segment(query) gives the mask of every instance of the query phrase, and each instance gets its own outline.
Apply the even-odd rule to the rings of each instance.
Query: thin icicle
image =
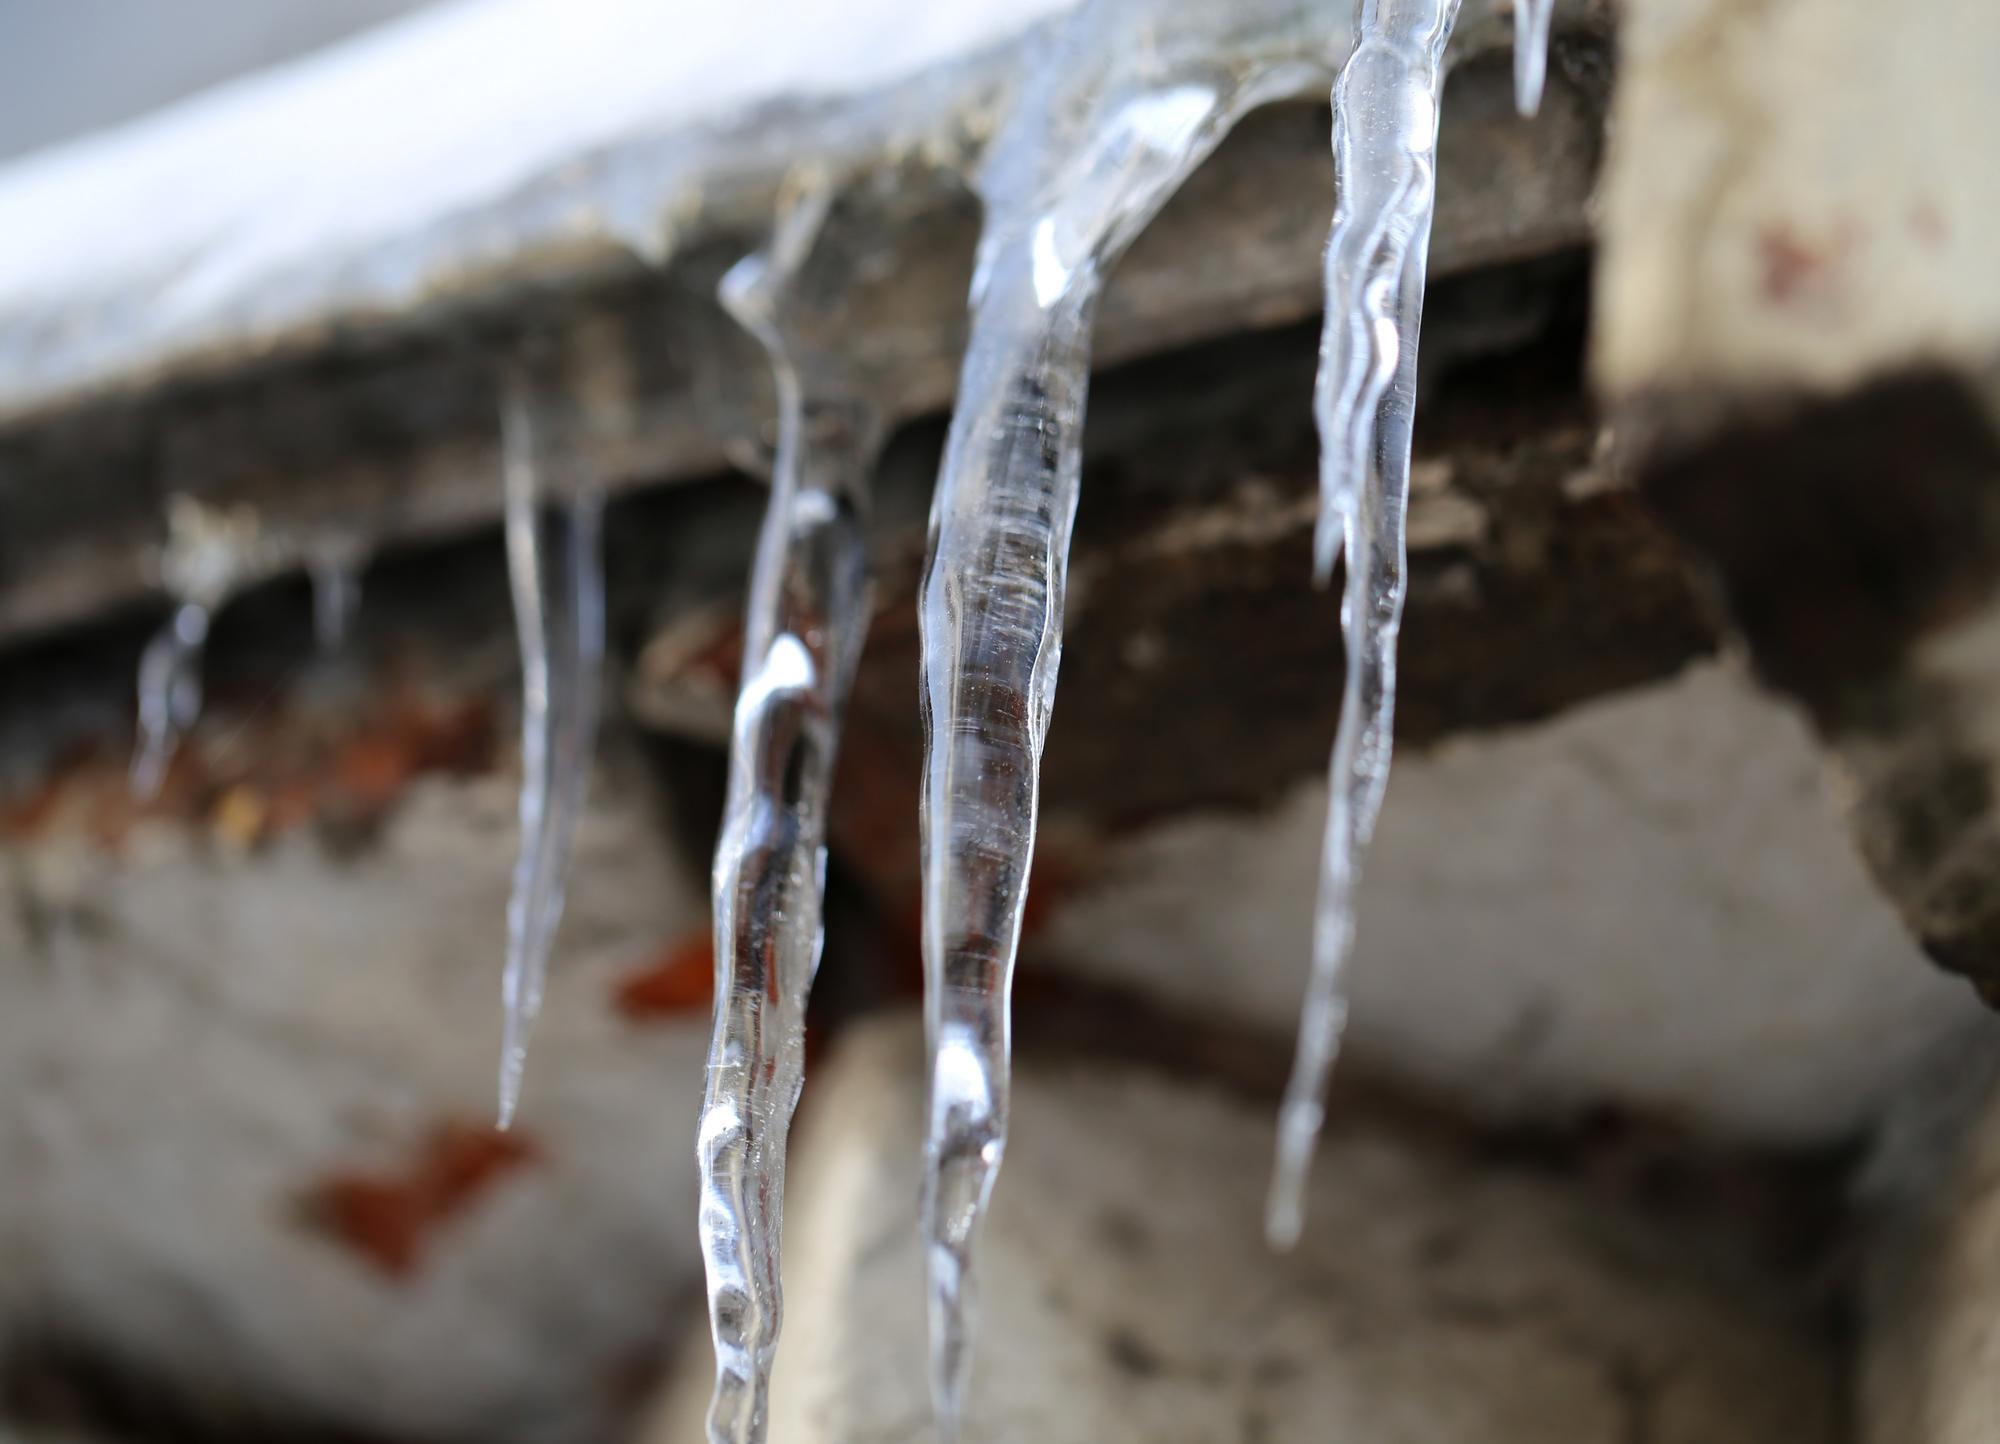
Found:
[[[259,551],[259,528],[255,514],[245,509],[219,511],[181,494],[168,500],[169,538],[161,557],[161,580],[176,604],[168,622],[149,643],[141,657],[137,683],[139,736],[130,771],[130,787],[135,796],[146,801],[158,796],[179,738],[197,721],[203,704],[202,661],[212,619]]]
[[[522,665],[522,781],[519,807],[520,847],[508,909],[508,947],[503,985],[504,1025],[499,1080],[499,1126],[509,1127],[518,1104],[528,1038],[541,1004],[547,963],[564,904],[564,887],[573,837],[585,798],[596,733],[604,628],[601,547],[602,493],[582,466],[559,502],[548,506],[542,493],[549,449],[544,409],[520,370],[509,372],[502,399],[506,547]]]
[[[1056,686],[1069,541],[1075,511],[1094,310],[1106,270],[1244,110],[1301,79],[1301,61],[1291,54],[1231,70],[1217,65],[1215,37],[1182,33],[1190,18],[1146,3],[1090,3],[1052,32],[1050,52],[1031,61],[1032,86],[992,148],[979,181],[987,215],[972,292],[971,337],[931,517],[930,556],[920,603],[926,746],[922,807],[929,1092],[922,1213],[928,1278],[934,1401],[943,1438],[957,1439],[969,1380],[975,1312],[974,1247],[1007,1139],[1010,991],[1037,822],[1039,766]],[[1250,27],[1291,6],[1244,5],[1226,21]]]
[[[1538,112],[1545,86],[1549,41],[1555,0],[1514,0],[1514,77],[1517,108],[1522,115],[1532,117]]]
[[[1342,609],[1347,675],[1330,769],[1330,797],[1314,932],[1313,962],[1293,1072],[1282,1107],[1266,1233],[1275,1247],[1294,1244],[1302,1227],[1306,1178],[1323,1117],[1326,1086],[1347,1014],[1343,973],[1353,939],[1355,885],[1385,789],[1391,756],[1397,638],[1404,601],[1404,538],[1419,333],[1432,214],[1443,59],[1459,0],[1360,0],[1353,51],[1333,90],[1337,207],[1326,257],[1327,296],[1315,406],[1321,441],[1321,510],[1315,540],[1316,571],[1323,582],[1330,577],[1337,549],[1345,549],[1345,582]]]
[[[167,624],[150,640],[141,657],[138,676],[138,719],[140,734],[130,773],[132,795],[145,801],[157,797],[164,782],[166,770],[181,735],[198,720],[202,699],[201,663],[210,625],[208,606],[185,600],[177,604]]]
[[[702,1187],[700,1217],[717,1375],[706,1429],[711,1444],[759,1444],[765,1437],[768,1382],[782,1316],[779,1259],[787,1133],[802,1081],[806,1002],[821,953],[826,821],[841,715],[866,633],[869,611],[864,515],[878,436],[876,417],[840,361],[815,344],[814,328],[801,318],[800,271],[819,236],[831,193],[816,183],[785,209],[770,247],[734,266],[721,284],[721,300],[768,351],[778,387],[778,437],[771,491],[750,582],[741,688],[735,709],[728,794],[712,877],[717,995],[698,1145]]]
[[[307,547],[306,563],[311,586],[315,641],[322,652],[332,653],[342,646],[360,602],[360,569],[365,550],[358,539],[337,532],[317,539]]]

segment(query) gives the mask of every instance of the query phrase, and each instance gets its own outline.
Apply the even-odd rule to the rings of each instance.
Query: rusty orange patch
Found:
[[[1851,224],[1841,223],[1823,237],[1806,237],[1782,222],[1766,225],[1758,234],[1756,242],[1762,271],[1762,289],[1768,300],[1780,305],[1795,303],[1815,293],[1827,293],[1855,247],[1857,237]]]
[[[333,785],[347,800],[365,807],[385,806],[392,802],[414,774],[415,760],[392,735],[365,734],[346,741],[337,752],[331,770]]]
[[[715,967],[712,934],[706,930],[668,944],[649,960],[620,978],[614,996],[614,1007],[623,1017],[636,1022],[658,1021],[708,1009],[714,997]]]
[[[745,637],[740,616],[732,613],[708,640],[689,658],[686,670],[689,674],[705,676],[723,685],[733,694],[740,682]]]
[[[500,1178],[536,1160],[540,1151],[522,1134],[454,1122],[438,1126],[423,1142],[414,1158],[399,1172],[335,1172],[313,1184],[304,1195],[305,1217],[314,1225],[387,1277],[401,1280],[414,1274],[426,1245],[440,1227],[465,1210]]]
[[[176,749],[156,799],[138,800],[131,795],[125,759],[82,748],[50,769],[44,780],[0,803],[0,835],[25,841],[69,819],[105,851],[118,852],[134,824],[146,817],[172,818],[207,826],[220,841],[242,851],[323,816],[347,821],[387,811],[418,777],[435,771],[462,777],[490,770],[496,757],[494,707],[486,697],[441,704],[400,692],[385,697],[358,720],[303,716],[272,706],[230,725],[240,741],[223,761],[191,742]]]
[[[367,810],[383,809],[392,804],[418,775],[435,771],[461,775],[491,766],[494,732],[491,708],[482,701],[451,709],[432,709],[405,702],[392,706],[387,715],[351,735],[338,748],[323,780],[340,802]]]
[[[40,782],[0,804],[0,834],[12,839],[24,839],[48,826],[53,821],[76,779],[85,775],[98,760],[96,748],[88,743],[68,748]]]

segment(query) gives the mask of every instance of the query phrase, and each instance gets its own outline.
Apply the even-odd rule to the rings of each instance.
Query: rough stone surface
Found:
[[[1979,1010],[1961,987],[1928,969],[1855,855],[1806,724],[1730,665],[1705,661],[1670,680],[1581,705],[1540,726],[1470,734],[1400,753],[1362,886],[1348,1044],[1358,1062],[1418,1078],[1489,1114],[1546,1114],[1614,1101],[1698,1127],[1790,1145],[1836,1139],[1869,1127],[1929,1052]],[[1091,860],[1047,911],[1029,959],[1136,987],[1201,1016],[1228,1016],[1287,1036],[1302,993],[1326,789],[1313,778],[1268,811],[1182,814],[1121,838]]]
[[[1988,239],[2000,223],[2000,172],[1969,157],[1963,137],[1991,131],[2000,117],[1990,58],[2000,51],[2000,9],[1969,0],[1914,0],[1890,13],[1863,0],[1629,0],[1620,9],[1618,74],[1601,227],[1602,260],[1594,364],[1602,385],[1615,396],[1682,388],[1713,392],[1799,387],[1832,392],[1907,367],[1987,368],[2000,358],[2000,283]]]
[[[299,1420],[369,1438],[551,1441],[603,1438],[666,1341],[693,1318],[695,1181],[688,1127],[700,1086],[710,969],[700,880],[673,856],[629,738],[607,747],[580,836],[570,900],[515,1133],[492,1132],[505,904],[516,832],[514,771],[489,692],[452,690],[435,667],[400,691],[376,679],[343,702],[326,673],[232,703],[228,687],[177,763],[157,806],[129,800],[121,758],[80,752],[7,804],[0,830],[0,1397],[17,1369],[34,1381],[47,1357],[79,1361],[65,1390],[115,1397],[142,1379],[194,1438],[280,1438]]]
[[[1849,775],[1857,837],[1874,873],[1930,956],[2000,998],[2000,899],[1990,883],[2000,851],[1990,778],[2000,755],[1981,742],[1992,657],[1978,655],[2000,581],[2000,279],[1983,240],[2000,220],[2000,183],[1991,167],[1967,163],[1962,137],[1991,130],[2000,102],[1984,57],[2000,48],[2000,10],[1939,0],[1884,12],[1853,0],[1643,0],[1622,10],[1614,134],[1605,169],[1592,364],[1637,485],[1713,574],[1762,676],[1803,703]]]
[[[1762,676],[1800,701],[1846,770],[1858,840],[1877,877],[1933,960],[1968,975],[1988,996],[2000,995],[2000,900],[1989,886],[1999,830],[1990,780],[2000,759],[1990,727],[2000,555],[2000,435],[1961,384],[1940,374],[1886,381],[1852,394],[1724,426],[1697,445],[1655,447],[1639,465],[1640,485],[1696,556],[1710,563]]]
[[[1294,1256],[1268,1254],[1257,1232],[1271,1137],[1267,1108],[1143,1071],[1026,1059],[1017,1073],[1013,1138],[984,1247],[984,1327],[966,1437],[971,1444],[1103,1444],[1335,1438],[1486,1444],[1648,1440],[1654,1444],[1813,1443],[1836,1439],[1831,1356],[1773,1286],[1711,1275],[1683,1239],[1559,1180],[1484,1162],[1451,1138],[1366,1115],[1337,1114],[1316,1173],[1309,1231]],[[910,1444],[930,1438],[914,1201],[922,1088],[917,1029],[898,1019],[849,1037],[826,1067],[807,1107],[789,1229],[787,1334],[774,1396],[773,1437],[797,1444]],[[686,1399],[670,1403],[652,1439],[683,1444]]]
[[[1971,1444],[1992,1439],[2000,1411],[1993,1382],[2000,1367],[2000,1336],[1994,1325],[2000,1300],[2000,1041],[1989,1022],[1915,1088],[1873,1159],[1867,1193],[1874,1233],[1862,1320],[1856,1439],[1862,1444]]]

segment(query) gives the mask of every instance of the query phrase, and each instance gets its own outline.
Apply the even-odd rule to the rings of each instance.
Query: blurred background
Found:
[[[1262,1191],[1305,971],[1341,666],[1338,601],[1309,580],[1318,446],[1311,412],[1332,186],[1325,76],[1348,3],[1098,0],[1139,54],[1231,65],[1276,44],[1320,67],[1239,125],[1118,263],[1099,307],[1065,645],[1017,994],[1018,1111],[987,1245],[986,1321],[967,1444],[1421,1439],[1438,1444],[1980,1444],[1995,1437],[1994,1030],[1984,1001],[2000,997],[2000,610],[2000,173],[1976,148],[2000,123],[2000,7],[1921,0],[1892,26],[1859,0],[1564,0],[1541,114],[1515,111],[1509,4],[1466,0],[1445,97],[1415,449],[1397,762],[1362,894],[1348,1045],[1299,1254],[1263,1248]],[[708,890],[776,399],[768,359],[714,299],[809,170],[841,178],[795,300],[814,361],[876,408],[885,434],[867,526],[876,595],[829,819],[827,928],[791,1177],[775,1444],[902,1444],[930,1437],[916,1215],[921,1100],[916,586],[965,335],[980,151],[1039,76],[1070,3],[601,0],[0,0],[0,1444],[695,1444],[709,1385],[693,1144],[714,986]],[[507,901],[519,831],[521,664],[501,529],[504,377],[532,392],[553,501],[584,475],[605,488],[603,722],[518,1127],[493,1128]],[[201,607],[198,715],[135,791],[142,658]]]

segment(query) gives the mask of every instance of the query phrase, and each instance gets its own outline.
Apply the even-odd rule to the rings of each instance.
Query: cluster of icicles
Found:
[[[920,612],[926,753],[920,810],[929,1079],[922,1201],[935,1405],[941,1437],[959,1436],[973,1347],[975,1242],[1006,1147],[1011,987],[1036,828],[1040,759],[1054,699],[1095,305],[1108,268],[1245,112],[1296,89],[1325,59],[1290,55],[1226,63],[1134,38],[1149,9],[1133,0],[1088,0],[1055,26],[978,174],[986,216],[971,292],[971,332],[933,508]],[[805,1006],[820,952],[826,815],[841,718],[870,612],[863,521],[884,416],[810,322],[798,277],[820,241],[832,191],[824,176],[791,187],[767,247],[728,273],[721,300],[770,354],[780,406],[770,499],[752,570],[726,808],[712,879],[718,991],[699,1132],[700,1222],[718,1374],[707,1428],[711,1444],[761,1441],[781,1311],[778,1257],[787,1131],[802,1082]],[[1386,784],[1390,759],[1418,337],[1431,224],[1443,61],[1460,0],[1360,0],[1349,54],[1332,89],[1336,211],[1325,259],[1326,308],[1314,408],[1322,445],[1315,573],[1323,585],[1344,561],[1345,686],[1335,742],[1310,975],[1294,1072],[1282,1105],[1266,1234],[1280,1248],[1300,1235],[1305,1184],[1346,1010],[1342,975],[1353,938],[1355,886]],[[523,672],[521,844],[508,915],[500,1118],[510,1120],[561,908],[568,853],[588,782],[603,648],[600,499],[586,476],[550,504],[536,390],[513,374],[503,392],[505,528]],[[142,661],[136,788],[157,789],[175,736],[199,708],[199,650],[232,578],[195,520],[178,519],[166,571],[177,609]],[[1517,102],[1532,115],[1542,94],[1552,0],[1515,0]],[[354,600],[352,556],[310,555],[322,641],[336,641]]]

